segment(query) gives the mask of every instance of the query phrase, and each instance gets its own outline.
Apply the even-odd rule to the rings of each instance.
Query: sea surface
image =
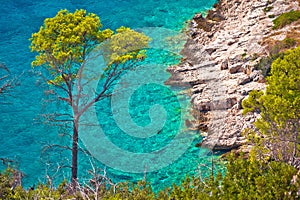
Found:
[[[68,145],[70,140],[67,135],[69,131],[64,125],[56,126],[52,123],[48,123],[44,116],[53,113],[68,112],[67,108],[48,94],[53,89],[46,84],[41,76],[44,72],[39,68],[31,69],[31,63],[35,55],[29,48],[31,34],[38,31],[45,18],[53,17],[61,9],[67,9],[72,12],[81,8],[99,15],[104,28],[109,28],[113,30],[121,26],[125,26],[144,31],[152,38],[152,45],[147,54],[148,56],[143,65],[151,65],[148,72],[141,72],[143,77],[149,81],[143,88],[137,89],[128,100],[129,113],[134,123],[142,127],[150,123],[149,109],[158,103],[166,112],[166,120],[158,135],[144,139],[128,136],[124,130],[115,121],[111,107],[110,99],[106,99],[96,106],[99,122],[107,136],[113,143],[126,151],[138,153],[145,153],[159,150],[176,138],[177,132],[196,135],[185,126],[185,120],[190,118],[189,113],[189,97],[181,93],[183,89],[151,83],[151,77],[158,77],[161,82],[167,80],[169,76],[165,69],[170,65],[178,64],[180,57],[180,50],[183,46],[185,39],[183,35],[187,22],[195,13],[204,12],[211,8],[217,0],[150,0],[146,1],[134,0],[88,0],[84,1],[74,0],[51,1],[47,0],[2,0],[0,10],[0,63],[5,64],[10,70],[10,77],[16,79],[18,85],[12,89],[4,96],[0,96],[0,158],[6,158],[15,161],[15,165],[25,173],[23,182],[25,187],[36,185],[38,181],[45,182],[45,174],[51,175],[56,183],[70,176],[69,162],[71,158],[68,151],[58,148],[52,148],[46,151],[46,146],[55,144]],[[79,178],[84,181],[89,179],[88,170],[92,169],[91,164],[105,170],[113,182],[128,181],[136,182],[145,178],[153,184],[154,189],[161,189],[169,186],[173,183],[178,183],[188,175],[209,175],[209,166],[211,155],[205,150],[194,146],[202,140],[201,136],[195,136],[192,142],[183,154],[177,159],[166,166],[151,172],[137,173],[126,172],[106,165],[97,160],[97,156],[92,160],[83,154],[79,156]],[[175,45],[167,43],[175,37]],[[158,47],[155,42],[159,43]],[[80,144],[84,148],[84,144]]]

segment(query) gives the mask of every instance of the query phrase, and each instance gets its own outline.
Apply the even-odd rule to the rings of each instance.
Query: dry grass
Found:
[[[300,30],[290,30],[292,31],[288,31],[286,35],[287,38],[291,38],[295,40],[299,43],[300,41]]]
[[[267,50],[271,53],[272,51],[281,52],[285,51],[286,50],[300,45],[300,20],[295,21],[290,28],[286,31],[277,31],[266,37],[260,43],[260,45],[265,46]],[[283,40],[278,40],[276,36],[280,36],[281,35],[283,36],[287,39]]]
[[[287,34],[285,39],[283,40],[279,40],[269,39],[264,41],[263,46],[265,46],[268,51],[271,55],[275,55],[281,52],[283,52],[287,50],[295,47],[299,45],[300,38],[298,37],[293,37],[294,35],[292,32],[291,34]]]

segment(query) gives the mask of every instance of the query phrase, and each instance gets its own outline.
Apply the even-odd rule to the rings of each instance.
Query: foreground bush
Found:
[[[263,162],[252,159],[245,160],[241,158],[235,158],[231,155],[228,159],[227,172],[225,176],[218,174],[216,178],[213,177],[202,180],[199,178],[186,178],[180,186],[175,185],[157,193],[159,194],[154,193],[150,185],[144,182],[140,182],[136,184],[119,184],[116,188],[108,187],[102,187],[96,194],[93,186],[85,187],[80,187],[75,191],[69,190],[68,184],[64,182],[54,189],[47,185],[40,184],[37,188],[29,190],[24,190],[20,185],[12,190],[12,170],[9,169],[0,174],[0,198],[3,199],[75,199],[102,199],[113,200],[126,199],[130,200],[165,199],[200,199],[198,200],[213,199],[219,200],[228,199],[262,199],[266,200],[271,199],[299,199],[298,192],[300,183],[296,169],[284,163],[272,161],[270,162]]]

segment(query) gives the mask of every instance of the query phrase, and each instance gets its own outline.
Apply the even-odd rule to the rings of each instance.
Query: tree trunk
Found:
[[[75,189],[76,186],[77,179],[78,163],[78,122],[79,120],[75,117],[74,116],[73,125],[73,133],[72,150],[72,175],[71,179],[72,185]]]

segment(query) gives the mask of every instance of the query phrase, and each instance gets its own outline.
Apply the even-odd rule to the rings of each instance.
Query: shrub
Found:
[[[300,20],[300,11],[293,11],[292,9],[292,11],[285,13],[282,14],[275,19],[273,21],[274,25],[273,28],[274,30],[277,29],[283,28],[285,26],[292,23],[293,22],[298,20],[299,18]]]
[[[279,54],[279,53],[289,49],[293,47],[295,47],[296,43],[297,43],[295,39],[291,38],[285,38],[284,40],[280,41],[276,41],[274,45],[269,49],[270,53],[273,57],[277,58],[277,56],[275,55]]]
[[[269,76],[270,71],[272,62],[278,58],[283,56],[283,54],[285,51],[294,47],[297,45],[297,41],[295,39],[286,37],[284,40],[279,41],[275,41],[274,43],[268,45],[268,47],[270,54],[268,57],[262,57],[260,61],[256,66],[256,70],[257,69],[261,70],[264,77]]]
[[[4,192],[0,198],[5,200],[42,199],[92,199],[115,200],[125,199],[146,200],[158,200],[163,199],[167,200],[176,199],[199,199],[203,200],[216,199],[216,200],[223,199],[294,199],[298,198],[297,193],[299,186],[299,177],[295,182],[291,184],[292,177],[297,174],[297,170],[287,164],[273,161],[269,163],[249,159],[245,160],[239,157],[234,157],[232,154],[227,157],[227,172],[225,176],[220,173],[215,177],[206,178],[204,179],[192,177],[192,178],[187,177],[180,186],[173,184],[173,186],[160,191],[156,193],[152,190],[151,186],[145,182],[141,181],[135,184],[125,184],[120,183],[115,189],[111,188],[103,188],[96,193],[88,187],[82,187],[81,190],[76,192],[68,191],[66,181],[56,188],[52,188],[46,185],[40,184],[36,187],[28,191],[19,186],[12,190],[10,184],[12,180],[11,170],[0,174],[0,191]]]
[[[259,62],[255,67],[257,69],[262,71],[262,75],[265,77],[269,76],[270,74],[271,66],[274,60],[276,60],[278,58],[283,56],[283,53],[279,53],[279,50],[277,53],[273,53],[278,50],[276,46],[275,49],[273,47],[274,52],[269,55],[271,56],[263,57],[261,58]]]

